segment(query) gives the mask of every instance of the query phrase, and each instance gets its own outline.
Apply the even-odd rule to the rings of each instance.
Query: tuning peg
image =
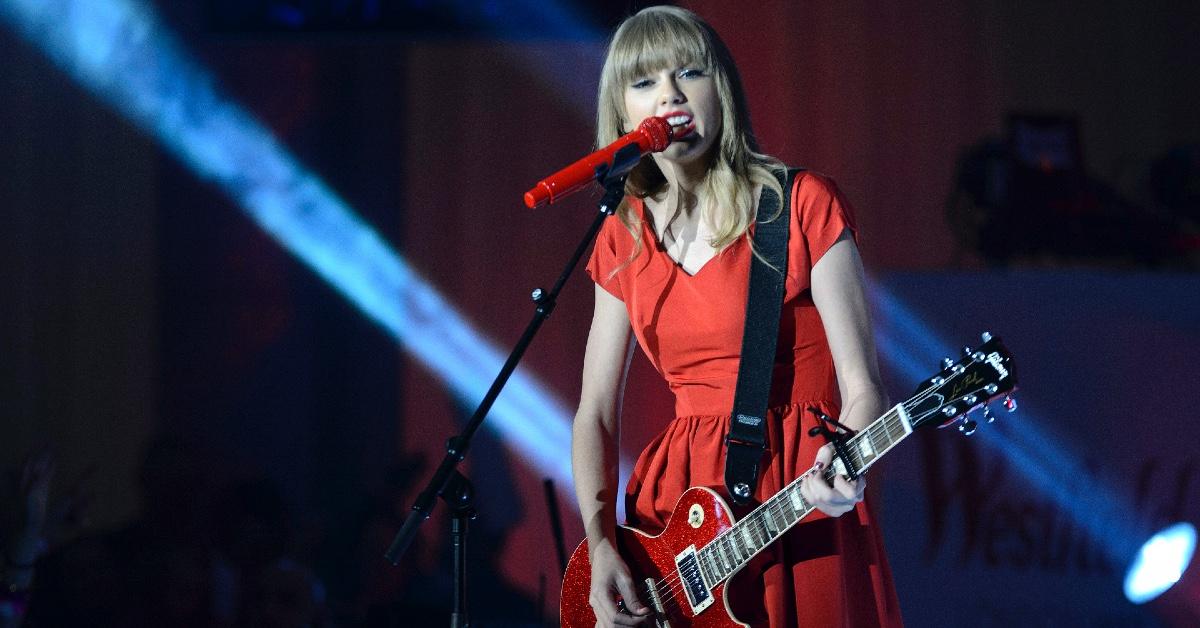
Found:
[[[1017,403],[1015,399],[1011,395],[1007,395],[1004,400],[1003,404],[1006,410],[1010,413],[1016,411],[1017,407]]]
[[[992,340],[993,336],[990,332],[986,331],[981,334],[981,338],[982,342],[986,344]]]
[[[963,354],[966,356],[970,356],[972,355],[974,351],[971,347],[967,346],[964,346],[962,350]]]
[[[976,431],[978,426],[977,422],[971,419],[964,419],[959,423],[958,430],[965,436],[970,436]]]
[[[991,413],[990,406],[985,405],[983,408],[983,417],[987,423],[993,423],[995,419],[994,415]]]
[[[942,361],[942,366],[947,369],[952,367],[954,364],[954,360],[949,357],[945,357]]]

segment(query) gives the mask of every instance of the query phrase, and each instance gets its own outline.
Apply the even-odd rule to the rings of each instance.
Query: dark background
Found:
[[[334,599],[388,598],[421,578],[430,583],[432,605],[444,603],[440,516],[429,522],[409,564],[394,571],[374,559],[414,489],[465,411],[421,365],[410,361],[392,339],[264,234],[228,199],[71,81],[14,33],[0,31],[0,76],[0,200],[0,464],[11,469],[41,443],[51,443],[58,459],[57,493],[78,482],[91,498],[85,535],[121,528],[146,515],[146,451],[164,451],[178,488],[198,504],[235,486],[259,486],[285,513],[291,551],[323,577]],[[1170,149],[1199,142],[1200,7],[1187,3],[973,2],[687,3],[721,33],[740,65],[762,148],[771,155],[833,175],[857,209],[867,270],[884,287],[901,271],[932,278],[947,273],[1076,272],[1097,283],[1168,275],[1182,280],[1144,298],[1174,298],[1195,312],[1198,226],[1185,201],[1170,203],[1159,173]],[[584,29],[539,22],[537,8],[496,3],[390,3],[373,13],[331,8],[371,4],[285,3],[214,3],[162,6],[166,18],[235,99],[256,115],[491,339],[508,347],[528,321],[527,290],[550,283],[592,215],[586,196],[533,212],[519,202],[531,182],[589,150],[604,36],[633,5],[594,3],[578,8]],[[495,479],[471,547],[483,556],[476,612],[520,619],[542,608],[552,616],[559,582],[539,473],[494,433],[483,434],[467,466]],[[1079,148],[1070,167],[1036,170],[1022,205],[984,200],[970,175],[1023,167],[1006,150],[1013,112],[1069,121]],[[573,279],[526,361],[532,372],[572,406],[590,311],[591,289],[582,273]],[[644,361],[636,363],[626,407],[665,420],[670,407]],[[1046,310],[1022,298],[1019,282],[995,306],[1036,321]],[[659,429],[659,421],[628,422],[625,449],[631,453]],[[582,536],[567,487],[560,487],[569,545]],[[1131,369],[1153,368],[1157,356],[1132,347],[1120,363]],[[950,294],[931,317],[954,320],[955,299],[990,299],[990,295]],[[514,587],[529,602],[494,601]]]

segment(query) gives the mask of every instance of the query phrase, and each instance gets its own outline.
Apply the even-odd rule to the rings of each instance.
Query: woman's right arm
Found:
[[[619,406],[633,346],[631,328],[625,304],[596,284],[595,289],[595,308],[585,352],[580,404],[573,424],[572,459],[575,490],[587,538],[592,572],[590,601],[600,626],[637,625],[651,612],[637,597],[628,568],[617,552],[615,534],[619,455]],[[633,615],[617,613],[615,595],[621,596]]]

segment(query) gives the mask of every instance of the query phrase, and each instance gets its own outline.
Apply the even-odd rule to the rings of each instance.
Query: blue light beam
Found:
[[[193,60],[146,4],[132,0],[0,0],[0,16],[75,80],[149,134],[202,178],[220,187],[266,231],[393,336],[468,405],[479,402],[506,358],[403,260],[318,177],[303,168],[260,122],[220,92],[213,77]],[[570,483],[569,436],[569,410],[533,377],[518,369],[494,405],[490,425],[529,457],[536,469],[562,483]]]
[[[1138,545],[1150,533],[1144,526],[1132,521],[1127,513],[1135,511],[1129,500],[1084,463],[1067,445],[1070,441],[1043,427],[1051,423],[1038,418],[1027,399],[1016,414],[1001,413],[994,426],[980,430],[972,437],[985,444],[1012,463],[1010,467],[1081,527],[1117,565],[1128,565],[1138,551]],[[906,378],[914,382],[929,377],[940,364],[941,358],[955,354],[933,327],[923,321],[902,301],[877,284],[871,283],[868,293],[874,309],[880,316],[876,328],[880,357]]]

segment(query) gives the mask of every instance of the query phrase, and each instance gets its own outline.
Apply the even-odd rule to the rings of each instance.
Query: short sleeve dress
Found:
[[[705,486],[724,494],[724,437],[728,430],[740,356],[751,252],[745,238],[739,238],[690,276],[658,244],[639,199],[630,199],[632,209],[641,220],[641,250],[629,261],[635,250],[634,238],[618,219],[605,222],[586,270],[595,282],[625,303],[638,343],[675,395],[675,416],[640,454],[626,490],[626,508],[629,524],[654,534],[663,528],[680,495],[691,486]],[[757,626],[853,627],[901,626],[900,612],[880,535],[869,505],[865,503],[838,519],[815,512],[737,574],[730,585],[730,601],[737,618]],[[811,405],[836,418],[840,404],[834,367],[822,323],[810,293],[810,270],[846,229],[855,232],[851,208],[830,178],[806,171],[797,175],[792,192],[787,279],[768,415],[769,459],[761,470],[755,498],[760,501],[774,494],[810,467],[823,440],[807,435],[813,416],[802,410]],[[623,420],[651,420],[626,407]]]

